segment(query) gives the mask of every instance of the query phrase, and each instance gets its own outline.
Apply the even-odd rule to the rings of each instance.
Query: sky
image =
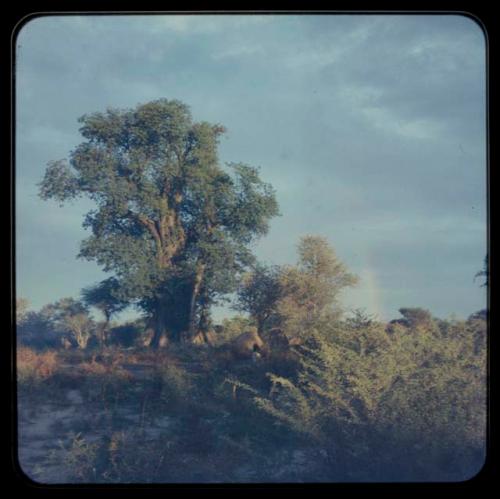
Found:
[[[95,263],[76,259],[80,242],[87,234],[81,224],[92,203],[84,200],[60,206],[54,201],[41,201],[37,191],[48,161],[65,158],[82,141],[77,120],[83,114],[114,108],[128,108],[160,98],[177,99],[189,105],[195,120],[222,123],[228,130],[219,149],[220,163],[241,162],[260,167],[261,178],[275,187],[281,215],[271,221],[269,233],[254,245],[255,254],[264,263],[281,264],[296,262],[296,246],[301,236],[312,233],[326,237],[349,270],[360,277],[359,285],[343,294],[342,301],[347,310],[361,308],[383,320],[396,319],[400,307],[424,307],[439,317],[463,318],[486,306],[486,291],[474,277],[481,268],[487,249],[485,35],[475,20],[459,15],[181,15],[137,16],[51,16],[34,18],[24,25],[16,38],[16,294],[29,300],[33,310],[68,295],[77,298],[82,287],[94,284],[106,276]],[[216,319],[235,313],[225,306],[214,311]]]

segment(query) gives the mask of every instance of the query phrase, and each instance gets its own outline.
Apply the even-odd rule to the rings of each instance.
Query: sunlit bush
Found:
[[[224,344],[229,342],[248,329],[255,326],[254,322],[250,319],[246,318],[242,316],[237,316],[230,319],[224,319],[221,325],[216,327],[216,343],[219,345]]]
[[[300,360],[300,373],[296,380],[269,372],[271,388],[268,392],[258,391],[254,396],[254,404],[296,435],[304,435],[324,448],[337,473],[350,462],[345,478],[360,478],[359,469],[365,466],[365,478],[393,479],[389,464],[396,460],[402,477],[412,479],[462,479],[477,471],[485,445],[486,417],[486,386],[485,323],[476,321],[451,321],[445,330],[433,321],[409,326],[397,326],[388,333],[383,325],[375,321],[361,322],[346,321],[323,325],[321,332],[310,329],[307,341],[296,349]],[[372,469],[374,456],[388,465],[385,469]]]
[[[47,351],[39,353],[27,347],[19,347],[17,350],[17,380],[22,385],[35,385],[44,381],[52,377],[59,367],[57,355],[56,351]]]

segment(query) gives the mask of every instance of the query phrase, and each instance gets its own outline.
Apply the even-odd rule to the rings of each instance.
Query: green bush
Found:
[[[229,319],[224,319],[221,325],[216,326],[216,339],[217,345],[221,345],[229,342],[250,328],[255,327],[254,321],[248,318],[241,316],[236,316]]]
[[[160,399],[170,405],[183,406],[183,403],[188,402],[192,397],[193,386],[192,375],[186,371],[186,370],[172,362],[169,362],[158,369],[158,375],[161,382]]]
[[[337,474],[346,479],[417,479],[455,480],[465,478],[480,466],[485,444],[486,418],[486,384],[485,323],[452,321],[444,329],[433,321],[411,327],[396,326],[388,334],[384,325],[375,321],[363,323],[349,321],[322,324],[322,331],[310,330],[304,344],[297,348],[300,367],[297,379],[268,373],[272,388],[265,392],[252,384],[248,389],[256,390],[252,398],[257,407],[297,436],[302,435],[326,451],[326,458]],[[374,468],[373,460],[376,455],[378,463]],[[390,471],[399,470],[394,477]]]

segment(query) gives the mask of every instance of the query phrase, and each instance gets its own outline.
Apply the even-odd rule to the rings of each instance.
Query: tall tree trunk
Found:
[[[155,350],[159,348],[162,336],[167,334],[167,328],[165,322],[165,310],[164,312],[165,305],[162,299],[158,298],[156,302],[153,318],[153,329],[154,333],[150,345],[151,348],[155,349]]]
[[[103,325],[102,324],[100,343],[101,341],[101,348],[107,346],[108,340],[108,331],[111,317],[110,314],[105,312],[104,314],[105,316],[105,321]]]
[[[209,340],[208,334],[211,324],[210,308],[205,302],[201,307],[200,314],[200,318],[198,324],[198,329],[202,336],[205,343],[210,343],[210,338]]]
[[[188,338],[191,339],[196,335],[196,301],[200,291],[201,286],[203,279],[205,268],[205,264],[201,263],[197,263],[196,269],[190,300],[189,312],[188,333]]]

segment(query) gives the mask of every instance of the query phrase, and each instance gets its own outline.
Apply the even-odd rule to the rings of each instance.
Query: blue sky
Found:
[[[16,41],[16,235],[18,296],[27,297],[34,309],[65,296],[79,296],[80,289],[105,277],[95,263],[75,259],[80,242],[87,234],[81,227],[83,214],[91,208],[90,202],[81,201],[59,207],[57,203],[39,200],[36,185],[41,179],[48,161],[65,158],[80,141],[78,116],[110,107],[127,108],[159,98],[178,99],[190,105],[194,119],[223,123],[229,130],[220,147],[220,162],[241,161],[261,168],[261,177],[275,186],[282,216],[273,220],[269,234],[255,245],[255,254],[266,263],[294,263],[299,236],[316,233],[327,237],[349,269],[361,278],[358,286],[342,295],[346,308],[363,308],[385,320],[397,317],[400,306],[426,307],[439,317],[464,316],[485,307],[486,295],[473,276],[481,268],[486,249],[485,37],[477,23],[463,16],[329,15],[160,16],[55,16],[36,18],[24,25]],[[229,311],[218,309],[218,319]]]

